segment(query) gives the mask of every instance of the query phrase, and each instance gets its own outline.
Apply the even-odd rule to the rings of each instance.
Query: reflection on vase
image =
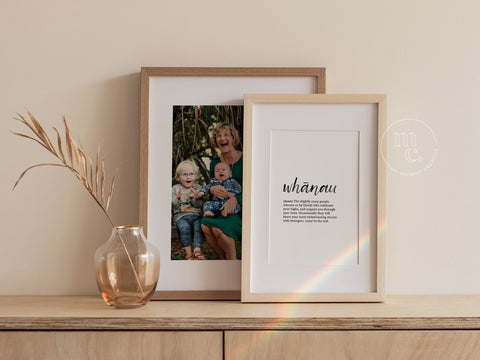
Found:
[[[141,226],[118,226],[113,229],[109,240],[95,252],[95,265],[97,284],[106,303],[110,306],[121,308],[130,308],[145,305],[154,294],[159,277],[160,259],[159,253],[155,246],[146,240]]]

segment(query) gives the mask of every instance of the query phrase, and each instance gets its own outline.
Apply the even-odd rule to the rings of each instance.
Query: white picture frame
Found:
[[[244,147],[244,188],[242,286],[242,302],[384,302],[385,233],[386,213],[385,201],[386,166],[380,155],[387,145],[379,140],[385,130],[386,95],[247,95],[245,96]]]
[[[143,67],[141,73],[141,110],[140,193],[139,220],[148,239],[158,246],[161,256],[161,264],[160,277],[154,299],[200,300],[225,299],[240,299],[241,277],[241,261],[174,261],[170,259],[171,217],[171,190],[172,106],[179,105],[243,105],[243,94],[248,93],[325,93],[325,68],[175,68]]]

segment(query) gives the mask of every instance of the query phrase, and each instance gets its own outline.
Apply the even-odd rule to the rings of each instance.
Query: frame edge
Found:
[[[149,90],[150,74],[148,68],[141,68],[141,106],[140,129],[140,164],[139,187],[139,223],[144,229],[145,236],[147,236],[148,229],[147,225],[148,219],[148,148],[149,143],[148,139],[149,129]]]
[[[265,103],[355,103],[373,103],[378,105],[377,122],[377,223],[377,242],[376,291],[365,293],[319,293],[303,294],[301,300],[291,301],[291,293],[250,293],[250,252],[251,228],[247,229],[248,233],[248,241],[242,240],[242,254],[248,254],[248,262],[245,256],[242,260],[242,283],[241,302],[279,302],[283,303],[326,302],[385,302],[385,224],[382,229],[378,226],[386,221],[386,166],[379,152],[386,149],[386,142],[381,143],[381,137],[386,128],[386,94],[297,94],[293,95],[283,94],[244,94],[244,112],[244,134],[247,133],[247,124],[250,137],[249,142],[250,147],[244,146],[244,152],[248,149],[250,158],[248,159],[251,166],[251,140],[253,124],[253,105]],[[244,172],[244,182],[248,181],[248,190],[251,191],[251,168]],[[250,209],[251,201],[249,193],[247,213],[251,216]],[[325,101],[318,102],[319,98]]]

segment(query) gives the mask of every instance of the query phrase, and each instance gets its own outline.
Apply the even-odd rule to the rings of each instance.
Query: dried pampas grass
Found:
[[[53,155],[55,156],[59,163],[43,163],[34,165],[29,167],[23,171],[14,185],[12,191],[15,189],[27,172],[37,167],[50,166],[64,167],[70,170],[83,185],[99,206],[108,219],[113,228],[116,227],[108,213],[108,211],[115,183],[116,174],[112,177],[107,196],[105,189],[106,179],[104,158],[100,159],[101,146],[98,147],[95,160],[95,167],[91,158],[84,149],[80,142],[76,142],[71,133],[65,118],[63,117],[64,129],[64,140],[57,129],[52,127],[56,134],[56,140],[57,146],[55,147],[45,130],[31,113],[27,111],[29,120],[20,114],[16,114],[20,117],[14,119],[25,125],[33,132],[33,136],[27,135],[22,133],[11,131],[14,135],[35,141]],[[121,235],[117,233],[126,253],[137,283],[143,297],[145,296],[143,288],[129,252],[124,240]]]
[[[71,133],[65,117],[63,117],[64,128],[65,128],[63,141],[59,131],[54,127],[53,128],[56,134],[56,148],[46,132],[37,120],[31,113],[27,111],[29,119],[20,114],[16,114],[20,117],[14,119],[20,122],[29,128],[33,134],[32,136],[17,132],[10,131],[15,135],[35,141],[57,158],[58,163],[43,163],[34,165],[29,167],[22,172],[12,189],[14,190],[27,172],[35,168],[45,166],[51,166],[64,167],[70,170],[83,185],[99,206],[114,228],[114,224],[108,213],[108,211],[115,184],[116,173],[113,177],[109,186],[108,195],[105,189],[106,179],[104,157],[100,160],[101,147],[99,144],[94,162],[84,149],[80,142],[76,142]]]

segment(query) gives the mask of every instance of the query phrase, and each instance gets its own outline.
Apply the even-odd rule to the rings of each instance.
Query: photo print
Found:
[[[173,107],[171,190],[172,211],[171,216],[171,260],[241,260],[241,254],[243,150],[243,106],[179,105]]]

